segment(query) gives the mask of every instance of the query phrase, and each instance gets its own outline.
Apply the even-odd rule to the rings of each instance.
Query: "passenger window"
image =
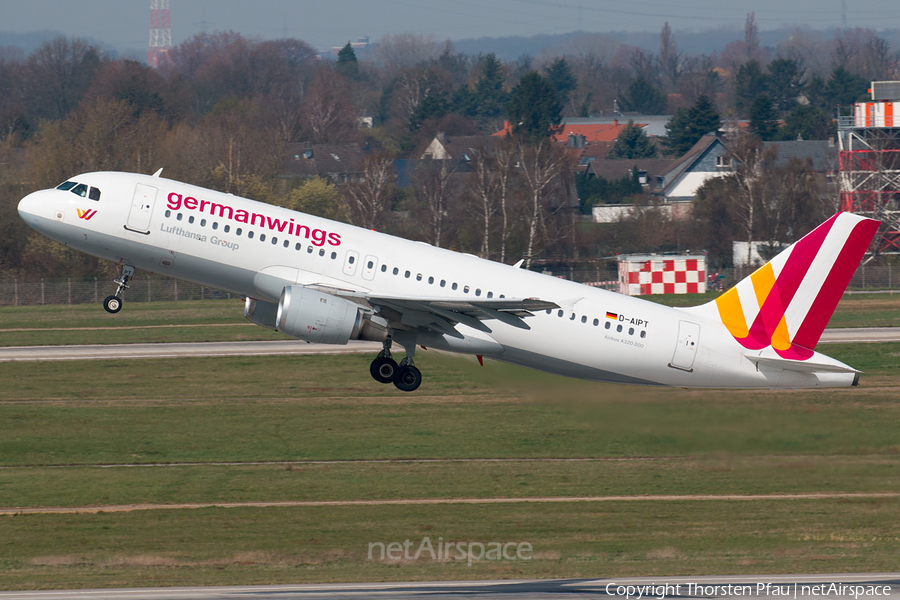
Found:
[[[367,269],[371,269],[375,266],[374,265],[373,261],[369,260],[367,264]]]
[[[261,242],[264,242],[266,238],[266,236],[265,234],[261,234],[259,238]]]
[[[168,210],[168,208],[165,212],[165,217],[168,218],[171,216],[171,210]]]
[[[470,288],[469,287],[467,284],[463,289],[464,293],[469,293]]]
[[[272,237],[271,240],[271,244],[273,245],[277,245],[278,239],[277,241],[277,237]]]
[[[230,230],[230,225],[227,225],[227,224],[223,227],[223,231],[227,234]],[[217,223],[214,223],[213,228],[214,229],[216,229],[217,225]]]
[[[207,222],[206,219],[201,219],[200,224],[201,227],[205,227]]]
[[[421,273],[418,273],[416,277],[417,282],[418,281],[421,281],[423,277]]]
[[[475,294],[476,296],[480,296],[481,295],[481,291],[479,287],[477,290],[476,288]]]
[[[217,230],[218,228],[218,224],[217,222],[213,222],[212,224],[212,228],[213,230]],[[225,229],[226,234],[228,231],[228,227],[226,224]]]
[[[336,252],[332,252],[330,256],[332,260],[336,259],[337,255],[337,253]]]
[[[616,331],[620,333],[621,333],[623,329],[623,327],[620,323],[618,326],[617,324]]]
[[[434,282],[434,277],[432,276],[431,275],[428,279],[428,283],[431,284],[435,283]]]
[[[459,285],[455,282],[454,282],[451,287],[453,291],[457,290],[458,286]]]
[[[562,318],[561,317],[563,316],[564,312],[563,310],[559,310],[558,313],[558,317]]]
[[[381,266],[381,272],[386,272],[387,270],[387,266],[383,264]]]
[[[443,280],[443,278],[440,282],[440,287],[445,287],[446,285],[446,280]]]
[[[412,272],[408,271],[409,270],[405,271],[405,277],[408,278],[410,277],[411,273]]]
[[[348,263],[352,265],[355,261],[355,257],[351,255],[351,256],[348,257]]]
[[[325,255],[325,249],[323,248],[319,250],[319,255],[320,257]]]
[[[101,196],[101,192],[98,188],[92,187],[91,186],[89,193],[89,199],[96,201],[99,201]]]
[[[179,222],[180,221],[184,218],[183,217],[182,213],[178,213],[176,216],[176,218]]]
[[[575,313],[572,313],[570,317],[570,320],[574,321],[576,316]]]
[[[194,216],[189,216],[188,221],[189,224],[193,224],[195,219]]]
[[[584,323],[588,322],[587,321],[587,318],[584,314],[581,318],[581,322]]]
[[[69,191],[77,195],[82,197],[86,197],[88,190],[88,186],[84,184],[78,184]]]
[[[595,318],[594,320],[593,318],[593,326],[598,326],[599,324],[599,319]]]
[[[628,333],[629,335],[633,335],[634,333],[634,329],[632,326],[630,329],[629,327]]]
[[[237,228],[236,231],[236,235],[239,236],[242,234],[242,230],[241,228]]]
[[[646,336],[646,330],[642,330],[644,331],[641,331],[640,336],[641,338],[645,338]]]
[[[247,235],[249,239],[252,239],[254,237],[254,233],[251,229],[251,231],[249,231]]]
[[[492,298],[493,296],[493,292],[489,291],[487,294],[487,298]]]
[[[283,243],[283,246],[284,248],[288,248],[290,244],[290,241],[286,239],[285,239]]]
[[[299,242],[295,244],[295,250],[299,251],[301,248],[302,247],[300,243]]]
[[[611,328],[611,323],[608,321],[606,321],[604,326],[607,330]]]
[[[399,273],[399,269],[396,267],[394,267],[392,271],[393,275],[398,275]]]
[[[307,252],[310,254],[312,254],[314,250],[315,249],[311,246],[307,247]]]

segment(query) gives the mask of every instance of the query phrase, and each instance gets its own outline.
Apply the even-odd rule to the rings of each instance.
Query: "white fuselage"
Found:
[[[538,312],[525,320],[531,329],[522,329],[491,319],[489,337],[498,344],[493,352],[481,352],[496,359],[574,377],[607,381],[690,387],[750,388],[851,386],[853,373],[813,373],[761,368],[745,357],[746,351],[708,311],[673,308],[518,268],[170,180],[127,173],[91,173],[74,179],[103,192],[98,202],[63,190],[43,190],[23,199],[18,209],[24,220],[40,232],[75,249],[141,269],[276,303],[286,285],[312,285],[395,296],[455,298],[537,298],[557,303],[561,308]],[[842,365],[837,361],[816,353],[815,362]],[[459,324],[458,329],[476,337],[488,335]]]

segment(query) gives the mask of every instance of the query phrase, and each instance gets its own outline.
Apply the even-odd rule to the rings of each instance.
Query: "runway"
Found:
[[[409,583],[370,583],[152,588],[52,591],[0,592],[0,600],[272,600],[359,600],[377,598],[448,600],[476,600],[500,598],[515,600],[583,599],[605,597],[611,600],[645,600],[671,598],[703,599],[745,597],[802,600],[812,600],[825,597],[855,600],[891,597],[895,591],[900,596],[900,573],[875,573],[869,574],[770,575],[584,579],[425,582]]]
[[[149,343],[98,345],[30,346],[0,347],[0,362],[118,359],[132,359],[231,356],[259,356],[360,353],[377,354],[383,346],[378,342],[351,341],[346,345],[311,344],[295,340],[271,341],[208,342],[202,343]],[[883,328],[862,328],[828,329],[823,334],[820,343],[847,343],[900,342],[900,327]]]

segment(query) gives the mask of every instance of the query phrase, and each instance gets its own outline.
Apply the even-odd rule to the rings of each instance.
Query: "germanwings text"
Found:
[[[319,229],[312,229],[308,226],[295,222],[292,217],[288,220],[275,218],[259,213],[252,213],[242,209],[235,209],[229,205],[196,198],[172,192],[168,196],[167,207],[172,210],[191,210],[250,225],[254,225],[289,235],[306,238],[315,246],[323,246],[326,242],[330,245],[338,247],[341,243],[341,238],[339,234]]]

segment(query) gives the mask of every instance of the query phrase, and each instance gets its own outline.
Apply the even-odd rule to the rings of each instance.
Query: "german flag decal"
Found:
[[[606,313],[606,318],[616,320],[618,317],[618,315],[619,314],[608,311]]]

